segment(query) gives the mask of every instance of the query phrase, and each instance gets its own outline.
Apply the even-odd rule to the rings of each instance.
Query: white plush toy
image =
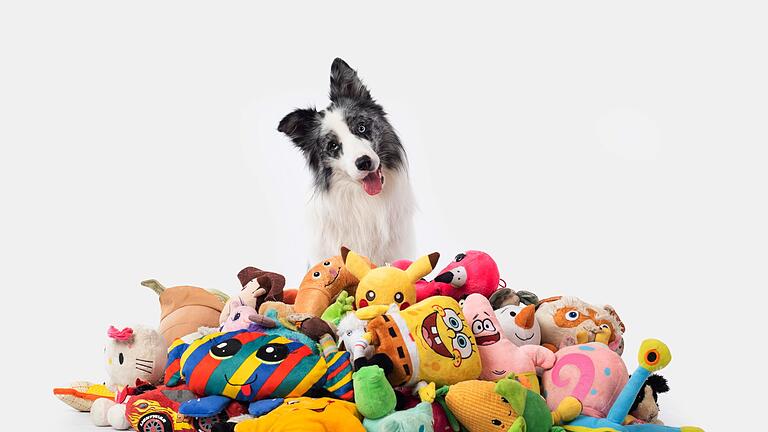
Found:
[[[541,328],[535,316],[535,305],[516,305],[508,304],[494,311],[501,325],[504,336],[513,343],[518,346],[529,345],[539,345],[541,341]]]
[[[162,382],[165,365],[167,358],[167,347],[163,338],[156,330],[141,326],[136,326],[119,330],[111,326],[108,331],[108,340],[105,351],[109,379],[108,386],[115,389],[118,395],[116,400],[102,398],[95,401],[91,407],[91,418],[96,426],[111,426],[116,429],[124,430],[131,427],[125,416],[125,406],[120,399],[127,397],[121,390],[129,386],[135,386],[138,379],[153,384],[158,384]]]
[[[345,349],[351,353],[352,361],[362,357],[369,358],[373,355],[373,348],[363,337],[366,332],[367,321],[360,320],[354,312],[347,312],[341,319],[337,327],[337,333],[339,346],[344,345]]]

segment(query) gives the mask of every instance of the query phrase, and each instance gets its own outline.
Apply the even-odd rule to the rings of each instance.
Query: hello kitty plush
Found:
[[[138,380],[152,384],[161,384],[167,357],[167,347],[163,338],[156,330],[141,326],[127,327],[119,330],[111,325],[107,332],[108,340],[104,350],[105,354],[109,379],[107,385],[116,391],[119,399],[127,396],[123,389],[128,386],[133,386]],[[116,429],[128,429],[130,425],[125,416],[125,408],[124,401],[102,398],[95,401],[91,407],[91,418],[96,426],[106,426],[110,425]]]

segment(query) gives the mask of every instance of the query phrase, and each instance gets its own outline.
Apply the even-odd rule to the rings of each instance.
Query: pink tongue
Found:
[[[372,196],[380,193],[382,189],[382,185],[379,171],[378,170],[368,174],[362,181],[363,187],[366,193]]]
[[[249,398],[251,395],[251,389],[250,385],[246,385],[241,387],[241,391],[245,397]]]

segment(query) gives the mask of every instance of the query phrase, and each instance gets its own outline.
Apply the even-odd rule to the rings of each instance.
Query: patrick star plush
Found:
[[[488,299],[481,294],[474,293],[468,296],[463,305],[462,310],[468,322],[470,322],[472,331],[476,339],[483,369],[480,378],[481,380],[498,381],[513,372],[524,386],[537,393],[541,392],[536,372],[536,368],[551,369],[555,363],[556,357],[550,350],[538,345],[528,345],[518,346],[502,335],[501,325]]]

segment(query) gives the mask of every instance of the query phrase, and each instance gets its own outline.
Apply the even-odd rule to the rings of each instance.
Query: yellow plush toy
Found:
[[[415,386],[424,400],[430,400],[429,391],[434,398],[434,386],[451,385],[462,381],[477,379],[481,372],[481,361],[474,336],[462,313],[460,306],[455,299],[445,296],[434,296],[423,300],[403,310],[397,309],[395,305],[385,306],[372,306],[357,311],[357,315],[360,319],[369,320],[364,338],[374,347],[375,353],[370,359],[360,358],[355,361],[356,370],[370,364],[376,364],[386,371],[387,378],[393,386]]]
[[[416,296],[415,283],[432,271],[439,258],[439,253],[433,253],[422,257],[415,261],[405,270],[390,266],[385,266],[373,268],[369,262],[361,256],[351,251],[347,247],[342,247],[341,254],[347,270],[360,280],[355,294],[357,310],[372,305],[384,305],[397,304],[401,309],[405,309],[416,302]]]
[[[243,421],[237,424],[234,428],[235,432],[333,432],[337,431],[356,432],[365,432],[358,412],[354,403],[330,398],[320,398],[301,397],[284,399],[264,400],[266,406],[273,402],[280,405],[267,413],[256,418]]]

